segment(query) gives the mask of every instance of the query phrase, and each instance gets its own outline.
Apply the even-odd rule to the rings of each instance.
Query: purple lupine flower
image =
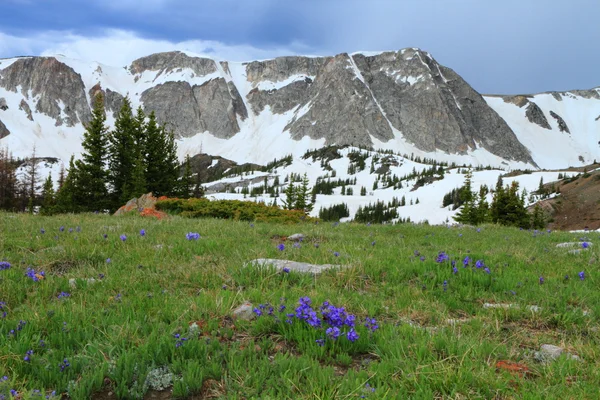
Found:
[[[332,254],[336,257],[339,257],[340,255],[340,253],[336,251]]]
[[[59,229],[60,232],[64,232],[65,228],[64,226],[61,226]]]
[[[71,365],[66,357],[60,365],[59,363],[60,371],[63,372],[64,372],[65,369]]]
[[[487,267],[485,267],[484,270],[485,273],[490,274],[491,274],[491,272],[489,268]]]
[[[188,241],[195,240],[199,240],[200,238],[200,234],[196,232],[189,232],[186,234],[186,238]]]
[[[584,241],[583,243],[582,241],[582,246],[584,249],[589,247],[589,243]]]
[[[424,256],[420,256],[420,261],[422,261],[422,262],[426,260],[426,257]]]
[[[280,251],[284,251],[285,249],[285,245],[282,243],[280,243],[277,247],[278,250]]]
[[[371,318],[367,317],[365,321],[365,322],[364,326],[371,330],[373,332],[379,328],[379,327],[375,318]]]
[[[30,355],[31,357],[33,354],[33,350],[29,350],[26,353],[25,357],[24,355],[24,361],[29,362],[31,361]]]
[[[482,261],[484,260],[477,260],[476,263],[476,268],[480,269],[481,268],[485,266],[484,262]]]
[[[354,342],[359,339],[359,335],[357,333],[354,329],[355,328],[351,328],[347,333],[347,338],[350,342]]]
[[[314,341],[321,347],[324,346],[325,342],[325,340],[323,339],[318,339]]]
[[[443,290],[446,291],[447,291],[448,284],[447,280],[444,280],[443,285]]]
[[[284,267],[282,271],[285,273],[289,273],[290,271],[291,270],[287,267]]]
[[[441,251],[443,252],[439,252],[436,258],[436,263],[442,263],[448,260],[449,260],[449,256],[445,252]]]
[[[146,235],[146,233],[145,229],[141,229],[139,233],[142,237]]]
[[[62,298],[70,297],[70,293],[66,292],[60,292],[58,296],[56,297],[59,299],[64,299]]]
[[[463,266],[466,267],[468,266],[471,261],[471,258],[468,256],[466,256],[463,260]]]
[[[258,308],[253,308],[253,312],[257,315],[255,316],[260,316],[262,315],[262,311]]]
[[[586,272],[582,271],[578,273],[578,275],[581,281],[583,281],[585,278],[585,273]]]
[[[112,261],[111,258],[107,258],[106,261],[107,265],[108,263],[112,263],[110,262]]]
[[[543,284],[545,281],[545,280],[543,276],[540,276],[539,279],[539,284]]]
[[[125,242],[127,240],[127,236],[125,234],[121,234],[120,236],[120,240],[123,242]]]
[[[458,273],[458,269],[455,265],[452,269],[453,274],[457,274]]]
[[[340,336],[341,332],[339,328],[337,327],[331,327],[325,330],[326,335],[332,339],[335,340]]]
[[[6,270],[10,268],[11,266],[11,264],[7,261],[0,261],[0,270]]]

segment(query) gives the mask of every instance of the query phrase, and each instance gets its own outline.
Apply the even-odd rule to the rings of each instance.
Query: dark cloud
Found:
[[[144,2],[129,0],[114,1],[100,0],[4,0],[0,6],[0,25],[3,33],[21,37],[32,36],[48,31],[64,31],[83,36],[98,36],[107,29],[118,29],[134,32],[140,37],[175,42],[194,40],[216,41],[231,46],[245,45],[260,49],[283,48],[319,55],[366,50],[394,50],[406,47],[419,47],[428,51],[443,64],[454,69],[478,90],[485,93],[519,93],[594,87],[600,84],[596,66],[600,63],[600,3],[596,0],[300,0],[291,1],[271,0],[148,0]]]

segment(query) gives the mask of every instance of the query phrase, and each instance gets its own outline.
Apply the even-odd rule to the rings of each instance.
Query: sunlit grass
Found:
[[[522,398],[595,398],[600,382],[598,328],[600,309],[597,251],[598,233],[535,232],[490,226],[481,229],[419,225],[374,225],[315,223],[288,225],[174,217],[165,221],[128,217],[121,218],[99,215],[39,216],[0,214],[0,258],[12,266],[0,271],[0,363],[0,393],[10,399],[9,389],[30,397],[35,389],[45,396],[53,391],[83,400],[108,389],[122,399],[142,398],[153,386],[159,370],[173,374],[168,387],[178,399],[200,393],[227,398]],[[309,297],[316,310],[325,300],[356,316],[359,341],[335,340],[301,320],[285,323],[285,313],[294,313],[300,297]],[[346,267],[316,276],[249,267],[246,263],[255,258],[282,258],[304,262],[340,264]],[[232,311],[244,302],[273,305],[275,312],[250,321],[232,320]],[[582,359],[578,361],[564,357],[545,365],[534,360],[534,352],[544,343],[559,345]],[[495,369],[499,359],[527,364],[531,374],[522,376]],[[557,242],[592,241],[590,248],[576,255],[555,247]],[[284,251],[278,250],[279,238],[300,232],[306,236],[298,248],[287,242]],[[376,318],[379,328],[372,333],[363,325],[366,317]],[[26,275],[27,267],[46,274],[36,282]],[[507,308],[484,308],[485,303],[505,304]],[[436,257],[444,251],[450,258],[437,264]],[[189,231],[201,234],[199,240],[187,240]],[[489,271],[475,267],[479,259]],[[323,347],[315,341],[325,339]]]

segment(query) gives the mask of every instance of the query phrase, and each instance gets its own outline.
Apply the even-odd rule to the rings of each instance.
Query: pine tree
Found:
[[[81,210],[75,201],[78,196],[77,189],[79,185],[79,180],[77,174],[77,170],[75,167],[74,158],[72,155],[69,164],[69,168],[63,184],[56,195],[56,203],[55,212],[62,213],[77,212]]]
[[[127,187],[127,182],[131,181],[136,157],[135,141],[136,123],[133,117],[130,100],[126,96],[116,119],[114,129],[109,132],[109,157],[108,161],[109,169],[109,181],[112,187],[111,199],[112,201],[111,208],[116,209],[122,204],[131,199],[131,194],[126,191],[131,190],[131,186]]]
[[[82,145],[83,149],[82,158],[75,163],[75,167],[80,178],[77,189],[78,196],[75,200],[83,210],[88,211],[104,210],[110,205],[107,203],[108,197],[108,192],[107,187],[108,175],[106,171],[106,163],[108,155],[108,139],[107,135],[108,129],[105,123],[106,119],[104,107],[104,101],[101,92],[95,98],[91,121],[85,127]]]
[[[308,213],[312,208],[312,204],[310,204],[309,199],[310,188],[309,187],[309,181],[306,172],[303,177],[300,185],[296,188],[295,195],[295,199],[293,208],[298,210],[302,210]]]
[[[183,198],[190,198],[193,188],[193,179],[192,175],[191,164],[189,155],[187,155],[184,162],[183,167],[183,174],[179,181],[179,196]]]
[[[50,215],[54,212],[55,200],[55,195],[54,186],[52,180],[51,175],[49,174],[43,186],[42,193],[42,199],[41,214],[46,215]]]
[[[145,146],[145,178],[147,186],[147,191],[151,192],[156,196],[168,196],[176,194],[180,168],[177,156],[177,148],[173,133],[166,130],[164,125],[158,126],[154,112],[151,112],[146,125]]]
[[[33,213],[36,202],[36,197],[37,185],[39,181],[39,173],[37,165],[39,161],[36,155],[36,146],[34,145],[31,156],[28,161],[27,166],[24,177],[24,190],[26,194],[28,202],[27,205],[27,209],[29,213]]]
[[[285,196],[285,200],[282,200],[282,201],[284,208],[289,210],[294,209],[294,207],[296,203],[296,193],[297,191],[291,179],[290,179],[289,183],[284,192]]]
[[[15,161],[7,148],[3,149],[0,149],[0,209],[11,211],[16,209],[17,186],[16,169],[16,165]]]
[[[465,181],[464,185],[459,189],[459,195],[463,205],[461,209],[458,211],[454,217],[454,221],[465,224],[477,224],[476,194],[472,190],[472,171],[469,169],[465,177]]]

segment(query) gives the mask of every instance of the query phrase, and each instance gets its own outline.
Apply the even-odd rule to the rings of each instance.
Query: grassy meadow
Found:
[[[118,217],[91,214],[50,217],[0,213],[0,399],[58,398],[86,399],[201,398],[252,399],[513,399],[597,399],[600,395],[600,379],[598,233],[536,232],[487,225],[477,228],[416,225],[382,225],[311,223],[287,225],[173,217],[162,221],[134,216]],[[346,268],[313,275],[243,266],[255,258],[277,258],[321,264],[341,264]],[[539,361],[535,355],[543,343],[563,347],[566,353],[552,361]],[[232,318],[232,311],[247,301],[252,303],[256,317],[250,321]],[[568,249],[555,247],[560,242],[578,242],[581,254],[568,254]],[[306,238],[296,246],[283,238],[301,232]],[[583,250],[583,241],[593,243]]]

